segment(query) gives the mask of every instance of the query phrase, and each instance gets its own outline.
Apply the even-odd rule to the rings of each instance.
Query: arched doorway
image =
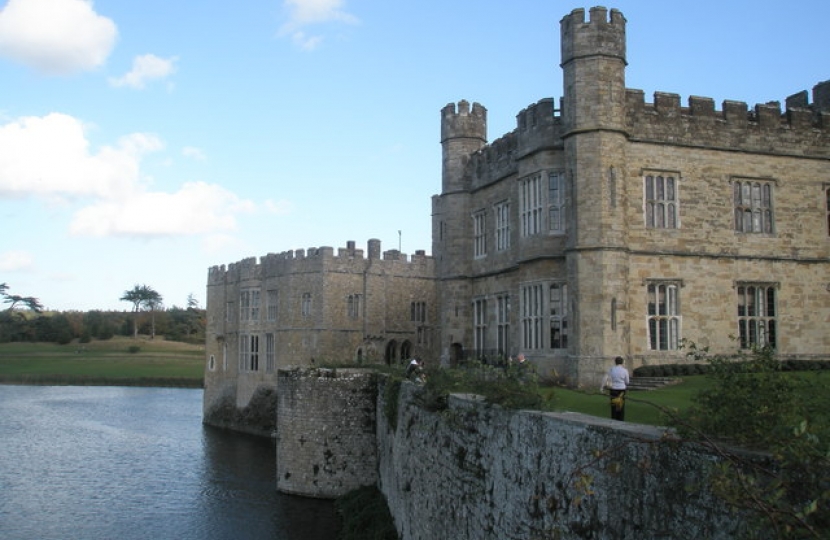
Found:
[[[385,351],[384,357],[386,365],[391,365],[398,360],[398,353],[397,342],[394,340],[390,340],[387,344]]]
[[[463,346],[459,343],[453,343],[450,347],[450,366],[457,366],[464,358],[464,350]]]
[[[412,345],[410,341],[406,340],[401,344],[400,354],[400,358],[405,361],[407,361],[412,358]]]

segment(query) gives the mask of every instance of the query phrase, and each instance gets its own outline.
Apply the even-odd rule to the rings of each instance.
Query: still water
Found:
[[[331,502],[277,494],[275,490],[275,451],[272,441],[203,427],[201,421],[202,390],[116,387],[49,387],[0,385],[0,537],[4,540],[105,540],[155,539],[197,540],[208,539],[331,540],[337,537],[337,518]]]

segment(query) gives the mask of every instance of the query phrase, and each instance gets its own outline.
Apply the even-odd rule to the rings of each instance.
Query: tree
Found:
[[[696,395],[693,407],[684,415],[674,419],[680,435],[709,446],[724,458],[712,471],[710,482],[714,492],[729,504],[757,516],[759,528],[772,533],[777,539],[828,538],[830,532],[830,450],[830,424],[825,400],[829,389],[820,377],[785,375],[771,348],[760,348],[734,358],[718,356],[707,358],[712,385]],[[767,452],[770,458],[765,461],[752,460],[728,450],[724,441]],[[689,347],[697,356],[697,348],[693,344]]]
[[[22,304],[32,311],[39,314],[43,311],[43,307],[39,299],[31,296],[27,297],[8,294],[8,286],[5,282],[0,284],[0,296],[2,296],[4,303],[11,304],[7,311],[12,312],[18,304]]]
[[[145,285],[142,289],[144,296],[143,304],[151,311],[151,339],[154,339],[155,335],[155,311],[162,306],[162,297],[159,293]]]
[[[151,311],[152,319],[152,338],[155,334],[155,310],[162,306],[162,297],[157,291],[146,285],[141,285],[135,284],[133,289],[125,291],[124,295],[119,300],[126,301],[133,304],[134,321],[133,328],[134,339],[138,336],[138,315],[143,307],[147,308]]]

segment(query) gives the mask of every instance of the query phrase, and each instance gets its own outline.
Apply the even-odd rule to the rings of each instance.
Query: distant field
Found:
[[[48,343],[10,343],[0,344],[0,382],[18,384],[118,385],[201,387],[203,382],[204,358],[204,346],[167,341],[162,338],[151,340],[145,337],[133,338],[115,337],[109,340],[78,344],[59,345]],[[130,352],[130,347],[138,347],[138,352]]]

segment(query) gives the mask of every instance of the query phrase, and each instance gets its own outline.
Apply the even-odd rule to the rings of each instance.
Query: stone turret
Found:
[[[461,100],[457,105],[450,103],[441,110],[441,138],[443,163],[442,170],[442,189],[444,193],[456,191],[470,187],[465,185],[464,170],[471,155],[486,145],[487,141],[487,132],[486,109],[478,103],[472,103],[472,109],[467,101]]]
[[[590,21],[585,22],[583,9],[576,9],[561,20],[561,63],[565,83],[564,93],[563,114],[566,130],[579,131],[593,129],[624,129],[625,119],[625,108],[626,20],[619,11],[612,9],[608,19],[608,10],[603,7],[590,8]]]

